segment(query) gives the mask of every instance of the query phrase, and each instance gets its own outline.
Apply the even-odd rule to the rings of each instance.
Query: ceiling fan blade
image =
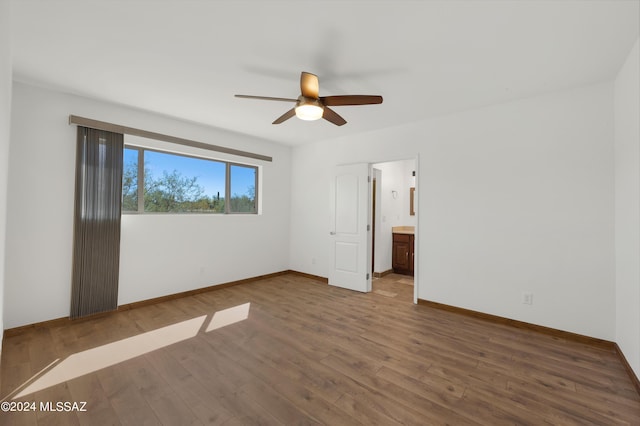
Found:
[[[296,99],[288,98],[272,97],[258,96],[248,95],[244,95],[236,94],[235,97],[241,98],[254,99],[263,100],[278,101],[291,102],[295,102],[298,100]]]
[[[276,119],[272,124],[279,124],[291,118],[296,115],[295,112],[295,108],[292,108],[286,112],[281,116]]]
[[[342,125],[346,124],[346,120],[334,111],[331,109],[325,106],[324,109],[323,114],[323,118],[338,126],[342,126]]]
[[[381,104],[383,100],[382,96],[372,95],[339,95],[337,96],[328,96],[320,98],[324,105],[331,106],[361,105],[376,104]]]
[[[300,81],[301,89],[301,94],[306,97],[310,98],[317,99],[319,95],[319,86],[318,77],[314,74],[306,72],[302,72]]]

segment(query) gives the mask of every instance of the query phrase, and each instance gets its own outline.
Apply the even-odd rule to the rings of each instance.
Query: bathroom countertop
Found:
[[[396,227],[392,227],[392,233],[401,234],[407,234],[414,235],[415,231],[415,227],[413,226],[398,226]]]

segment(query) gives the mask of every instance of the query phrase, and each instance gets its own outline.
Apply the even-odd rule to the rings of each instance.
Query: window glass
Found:
[[[238,213],[256,213],[256,187],[257,167],[230,164],[230,211]]]
[[[122,192],[123,196],[122,201],[122,211],[129,212],[136,212],[138,209],[138,187],[137,183],[138,179],[138,149],[124,148],[123,169],[123,185]]]
[[[224,212],[225,168],[225,163],[216,161],[189,157],[160,152],[145,150],[144,193],[144,212],[199,212],[220,213]]]
[[[123,197],[122,212],[168,213],[257,213],[257,196],[256,191],[258,176],[258,168],[253,166],[233,164],[226,162],[128,146],[124,148]]]

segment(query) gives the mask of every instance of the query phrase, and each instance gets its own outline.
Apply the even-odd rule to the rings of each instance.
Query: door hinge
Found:
[[[367,231],[370,231],[371,229],[370,225],[368,223],[367,227]]]
[[[371,176],[368,176],[368,180],[367,180],[370,184],[371,180]]]
[[[366,275],[366,279],[369,280],[370,279],[370,275],[368,272]]]

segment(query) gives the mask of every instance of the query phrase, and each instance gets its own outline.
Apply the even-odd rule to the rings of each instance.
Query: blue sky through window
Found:
[[[157,178],[162,176],[164,171],[171,173],[175,170],[183,176],[188,177],[197,177],[197,184],[203,188],[206,196],[216,198],[219,191],[221,199],[225,196],[225,163],[216,161],[145,150],[145,165],[153,177]],[[249,188],[255,186],[255,176],[256,170],[252,167],[238,167],[234,165],[232,175],[232,194],[244,195],[249,193]],[[137,151],[130,149],[125,149],[124,156],[124,163],[125,167],[129,164],[137,162]]]
[[[196,183],[204,189],[205,195],[209,197],[216,196],[219,191],[220,197],[224,199],[225,175],[225,164],[221,162],[217,162],[195,158],[157,152],[151,151],[145,151],[145,164],[151,174],[155,178],[162,177],[164,171],[171,173],[175,170],[183,176],[188,177],[197,177]]]

